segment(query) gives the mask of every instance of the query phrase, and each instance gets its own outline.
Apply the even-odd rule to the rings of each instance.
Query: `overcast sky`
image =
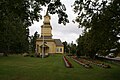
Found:
[[[75,19],[76,15],[75,13],[74,15],[73,8],[71,8],[71,4],[72,6],[74,2],[74,0],[61,0],[61,2],[65,4],[67,10],[66,11],[67,15],[68,13],[69,24],[68,22],[65,26],[62,24],[58,24],[58,18],[57,14],[53,15],[49,15],[51,16],[51,23],[52,29],[53,39],[61,39],[62,42],[67,41],[69,43],[71,43],[73,41],[75,44],[76,42],[76,40],[82,32],[82,29],[78,28],[78,24],[77,23],[73,23],[72,20]],[[40,22],[33,22],[35,23],[31,26],[30,27],[30,35],[32,35],[37,31],[40,35],[41,31],[41,25],[43,25],[43,20],[38,21]],[[45,11],[43,11],[42,14],[45,15]]]

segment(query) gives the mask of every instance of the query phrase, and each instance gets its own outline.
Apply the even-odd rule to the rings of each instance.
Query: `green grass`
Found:
[[[58,55],[50,56],[46,58],[42,59],[41,58],[29,57],[25,57],[18,55],[11,55],[13,56],[4,57],[0,57],[0,80],[120,80],[120,66],[112,64],[109,64],[113,67],[110,69],[106,69],[93,65],[93,69],[87,69],[78,64],[72,60],[70,58],[69,60],[72,64],[75,67],[73,68],[66,68],[64,65],[63,58],[62,60],[62,55]]]

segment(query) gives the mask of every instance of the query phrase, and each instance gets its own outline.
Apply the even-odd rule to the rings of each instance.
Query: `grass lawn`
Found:
[[[66,68],[64,65],[63,58],[62,60],[62,55],[58,55],[50,56],[46,58],[42,59],[41,58],[29,57],[25,57],[18,55],[10,55],[12,56],[4,57],[0,57],[0,80],[120,80],[120,66],[112,64],[109,64],[113,67],[110,69],[106,69],[93,65],[93,69],[87,69],[78,64],[71,59],[68,59],[72,64],[75,67],[73,68]]]

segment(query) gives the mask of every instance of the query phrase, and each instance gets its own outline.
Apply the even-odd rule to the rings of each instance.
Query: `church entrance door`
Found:
[[[46,45],[43,46],[42,44],[40,47],[41,54],[44,49],[44,53],[47,54],[49,53],[49,47]]]

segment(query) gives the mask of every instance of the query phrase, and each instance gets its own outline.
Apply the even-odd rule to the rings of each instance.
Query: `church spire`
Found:
[[[48,13],[48,8],[44,17],[44,22],[42,23],[46,24],[44,23],[49,23],[50,25],[50,20],[51,18],[49,14]]]
[[[48,8],[47,11],[44,17],[43,25],[41,27],[41,39],[44,35],[44,38],[48,38],[51,39],[52,37],[52,28],[50,24],[50,20],[51,18],[49,14],[48,13]]]
[[[46,16],[48,15],[49,17],[48,11],[48,7],[47,9],[45,17]]]

